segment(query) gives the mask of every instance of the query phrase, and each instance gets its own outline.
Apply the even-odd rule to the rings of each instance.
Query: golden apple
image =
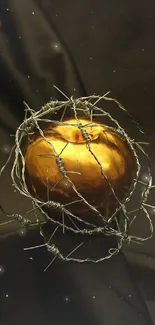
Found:
[[[96,126],[84,126],[84,129],[87,133],[90,139],[90,151],[81,131],[77,126],[77,119],[68,119],[64,122],[76,125],[61,125],[51,124],[48,128],[43,131],[46,140],[39,134],[32,137],[28,143],[25,152],[25,163],[28,176],[27,183],[32,193],[44,201],[52,200],[63,204],[67,204],[80,199],[68,179],[63,176],[58,167],[55,154],[61,159],[62,164],[67,173],[67,175],[74,184],[78,192],[92,205],[102,213],[108,215],[118,207],[118,202],[114,196],[108,183],[107,179],[113,188],[118,199],[122,202],[127,196],[132,185],[133,179],[135,175],[136,166],[133,154],[127,142],[113,130],[96,122],[92,124]],[[69,204],[66,208],[72,212],[77,213],[83,216],[90,213],[90,208],[82,201],[77,203]],[[80,121],[83,125],[90,123],[87,118],[81,118]]]

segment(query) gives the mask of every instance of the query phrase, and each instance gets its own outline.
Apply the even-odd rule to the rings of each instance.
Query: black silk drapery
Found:
[[[139,7],[138,3],[121,1],[120,6],[113,1],[107,1],[95,3],[91,1],[55,1],[8,0],[0,2],[0,122],[1,136],[0,143],[1,149],[0,154],[3,161],[7,156],[7,149],[12,143],[11,135],[15,132],[17,126],[22,120],[24,116],[24,100],[36,111],[52,97],[59,99],[63,97],[52,86],[56,85],[68,96],[74,95],[81,96],[97,92],[102,94],[110,89],[129,105],[134,104],[131,108],[137,114],[154,139],[151,105],[154,74],[153,69],[155,62],[153,54],[155,49],[150,33],[155,23],[155,19],[152,11],[154,4],[150,0],[150,8],[145,2]],[[67,324],[146,325],[151,324],[150,316],[137,284],[123,253],[116,256],[102,264],[92,265],[65,264],[57,262],[44,274],[43,270],[50,258],[43,250],[34,253],[34,259],[30,260],[31,255],[23,253],[22,248],[36,243],[40,238],[35,231],[28,233],[23,239],[15,233],[15,226],[11,225],[1,229],[0,259],[5,268],[5,272],[0,278],[0,324],[16,325],[21,324]],[[1,183],[1,199],[6,208],[11,211],[17,209],[22,210],[26,205],[20,195],[16,199],[11,194],[8,169]],[[110,247],[116,243],[99,239],[94,245],[88,246],[85,250],[96,250],[100,254],[106,247]],[[147,268],[147,262],[143,264],[139,258],[139,266]],[[144,107],[148,102],[147,119]],[[140,98],[136,102],[132,101],[133,96]],[[153,248],[150,253],[153,257]],[[69,238],[67,246],[72,239]],[[146,252],[146,262],[148,257]]]

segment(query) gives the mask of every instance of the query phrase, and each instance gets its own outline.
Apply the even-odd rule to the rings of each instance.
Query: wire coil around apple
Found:
[[[97,263],[109,258],[119,252],[122,247],[124,241],[128,242],[132,241],[137,242],[144,242],[153,236],[153,224],[149,213],[147,207],[154,207],[147,203],[151,189],[153,188],[149,157],[138,142],[131,140],[124,130],[120,125],[117,120],[112,117],[110,113],[105,111],[96,105],[102,100],[107,101],[112,101],[116,103],[120,109],[127,112],[123,106],[119,102],[105,94],[103,97],[94,95],[75,99],[72,97],[62,101],[52,100],[35,113],[26,103],[26,109],[25,118],[23,122],[18,128],[15,135],[15,144],[12,150],[15,154],[11,172],[11,177],[14,187],[23,195],[29,198],[32,202],[33,210],[36,215],[36,224],[40,227],[40,231],[44,239],[44,246],[54,255],[54,259],[57,257],[65,261],[75,261],[80,263],[87,262],[92,262]],[[133,182],[133,185],[128,196],[123,203],[118,200],[119,206],[106,222],[103,228],[95,224],[91,224],[67,210],[67,206],[54,201],[48,200],[44,202],[30,193],[27,186],[25,178],[25,161],[22,149],[22,144],[23,138],[32,136],[37,130],[47,143],[49,141],[45,136],[40,126],[40,121],[48,124],[52,122],[56,125],[68,125],[63,120],[66,110],[72,110],[74,116],[77,121],[77,127],[80,129],[81,133],[87,144],[87,149],[93,154],[91,150],[90,140],[77,115],[78,111],[90,119],[90,125],[93,125],[92,119],[95,114],[108,117],[110,121],[114,123],[116,132],[124,137],[132,152],[136,162],[136,176]],[[66,257],[62,255],[59,249],[51,242],[58,227],[62,228],[64,233],[70,231],[76,234],[86,235],[103,234],[107,236],[117,236],[118,247],[110,249],[106,257],[105,256],[95,260],[88,257],[84,259],[75,258],[71,256],[82,244],[77,247],[69,254]],[[144,188],[141,194],[141,199],[137,208],[133,211],[127,211],[126,205],[131,200],[137,185],[140,181],[141,164],[136,149],[140,150],[142,154],[146,157],[148,164],[148,168],[147,173],[148,177],[147,182],[143,183]],[[143,238],[130,234],[130,227],[137,217],[142,211],[149,223],[150,234]],[[96,213],[100,213],[97,209],[88,202],[77,190],[75,186],[70,179],[59,156],[55,153],[55,158],[59,169],[63,177],[68,179],[79,198],[79,201],[82,200]],[[55,230],[48,242],[42,231],[41,224],[37,215],[38,210],[45,216],[45,222],[49,221],[56,226]],[[45,212],[44,207],[51,207],[62,212],[62,222],[55,219],[50,216]],[[32,226],[32,221],[17,214],[6,215],[12,218],[27,226]],[[47,116],[54,114],[62,109],[62,117],[60,121],[47,118]],[[73,220],[73,227],[67,226],[64,221],[64,214]],[[118,212],[121,212],[123,223],[123,229],[119,227]],[[78,229],[75,225],[76,220],[84,225],[83,229]],[[107,178],[108,185],[115,196],[114,191],[110,183]],[[102,175],[106,178],[103,168],[101,168]],[[2,173],[8,162],[8,160],[0,172]],[[113,220],[115,220],[115,228],[112,227]]]

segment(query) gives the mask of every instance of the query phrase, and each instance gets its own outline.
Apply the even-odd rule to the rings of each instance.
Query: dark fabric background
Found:
[[[69,96],[73,95],[77,96],[90,95],[94,93],[103,94],[111,89],[112,96],[118,99],[142,125],[152,143],[151,152],[153,175],[155,158],[154,149],[155,138],[154,127],[154,117],[155,41],[154,37],[155,25],[155,4],[153,0],[145,1],[87,1],[13,0],[0,0],[0,157],[1,166],[8,156],[14,138],[9,135],[14,133],[17,127],[24,117],[24,100],[36,111],[52,97],[59,99],[63,97],[52,87],[57,86]],[[68,264],[56,261],[46,273],[42,271],[51,259],[51,255],[44,249],[27,253],[23,252],[23,247],[34,245],[43,242],[37,230],[26,233],[22,231],[17,223],[11,223],[0,229],[0,325],[37,324],[68,324],[145,325],[152,324],[147,307],[154,306],[155,296],[154,284],[155,278],[155,238],[141,246],[132,244],[126,247],[124,252],[103,263],[97,265],[83,264]],[[24,213],[29,207],[30,203],[13,190],[11,185],[9,167],[1,178],[0,187],[0,202],[7,211]],[[86,246],[86,253],[96,252],[100,255],[105,250],[116,243],[111,240],[107,241],[103,238]],[[141,223],[135,226],[145,233],[145,224]],[[74,239],[68,237],[66,244],[68,248]],[[1,213],[0,220],[4,221],[4,217]],[[135,132],[126,124],[130,132]]]

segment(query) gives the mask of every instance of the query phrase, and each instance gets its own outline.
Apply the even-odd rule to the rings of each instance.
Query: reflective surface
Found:
[[[128,2],[121,1],[119,6],[113,1],[101,1],[97,3],[88,1],[72,2],[53,1],[13,0],[0,1],[0,67],[1,71],[0,82],[0,154],[1,166],[7,158],[14,140],[12,135],[24,118],[24,100],[36,111],[52,97],[59,99],[64,98],[53,88],[54,84],[68,95],[83,96],[96,93],[101,95],[110,90],[113,96],[120,101],[140,123],[148,135],[149,140],[152,144],[150,148],[153,176],[155,160],[154,147],[155,136],[154,129],[154,83],[155,45],[154,41],[155,19],[154,15],[155,5],[153,0]],[[64,263],[56,260],[46,272],[43,271],[52,259],[51,254],[44,247],[28,251],[22,250],[26,247],[44,244],[43,239],[39,234],[39,230],[35,229],[27,230],[16,222],[9,221],[1,212],[0,243],[0,324],[16,325],[21,324],[89,324],[126,325],[131,323],[136,325],[151,324],[150,314],[155,324],[154,306],[155,302],[154,284],[155,280],[155,237],[142,245],[131,244],[124,247],[124,252],[100,264],[84,264]],[[0,179],[0,203],[8,213],[20,213],[25,216],[28,210],[32,209],[31,203],[17,192],[10,182],[10,165]],[[103,255],[107,249],[116,246],[113,238],[96,237],[86,244],[84,253],[92,254],[92,256]],[[137,135],[133,126],[115,106],[108,105],[107,109],[117,118],[125,129],[134,139]],[[55,237],[58,244],[65,253],[70,253],[71,243],[75,248],[77,238],[70,236]],[[142,218],[134,226],[133,232],[140,231],[142,236],[147,234],[147,226]],[[154,193],[152,191],[149,203],[154,204]],[[144,181],[147,176],[144,166],[142,166]],[[151,214],[154,222],[155,210],[150,208]],[[54,230],[49,229],[49,234]]]
[[[77,126],[63,125],[56,126],[52,125],[44,130],[44,137],[35,135],[30,139],[27,145],[25,155],[25,162],[28,175],[28,186],[30,183],[32,195],[40,197],[45,202],[52,200],[64,204],[68,204],[67,209],[72,212],[83,214],[90,213],[92,209],[84,202],[80,202],[81,197],[73,190],[72,183],[80,195],[88,202],[100,211],[108,219],[119,205],[118,201],[123,202],[128,194],[136,174],[136,164],[134,156],[127,142],[113,130],[100,126],[97,122],[96,126],[89,126],[85,127],[90,121],[80,117],[81,126],[82,124],[87,137],[92,140],[89,144],[89,150],[86,145],[86,142]],[[63,177],[60,171],[59,165],[69,173],[65,175],[70,178]],[[70,119],[65,121],[65,123],[76,125],[77,123],[76,119]],[[117,202],[109,184],[111,185],[118,200]],[[60,159],[57,163],[56,155]],[[95,214],[94,216],[94,224],[95,222]]]

